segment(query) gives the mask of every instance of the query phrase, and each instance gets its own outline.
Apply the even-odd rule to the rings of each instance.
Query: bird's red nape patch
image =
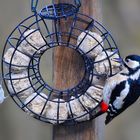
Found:
[[[104,112],[102,113],[107,112],[108,108],[108,104],[104,102],[102,102],[100,106],[101,106],[101,111]]]

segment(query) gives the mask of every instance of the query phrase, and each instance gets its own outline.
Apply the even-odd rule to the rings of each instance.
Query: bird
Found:
[[[5,97],[3,88],[1,84],[0,85],[0,104],[2,104],[7,97]]]
[[[122,71],[115,75],[107,79],[105,85],[103,89],[103,100],[101,104],[101,111],[107,114],[105,122],[106,125],[110,123],[113,119],[119,115],[129,107],[136,102],[140,95],[140,56],[138,55],[129,55],[122,61],[123,63],[123,67]]]

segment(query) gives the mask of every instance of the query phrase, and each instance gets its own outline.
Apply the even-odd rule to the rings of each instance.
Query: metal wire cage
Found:
[[[54,0],[53,0],[51,5],[47,5],[42,9],[39,11],[37,10],[38,0],[32,0],[31,2],[31,6],[32,12],[37,13],[43,18],[52,19],[57,19],[65,17],[66,18],[73,15],[78,12],[81,5],[81,4],[80,0],[71,0],[71,2],[67,2],[66,0],[59,0],[56,4],[56,0],[54,3]]]
[[[102,100],[102,90],[104,84],[100,84],[99,79],[104,83],[104,78],[105,80],[107,76],[111,76],[120,71],[121,65],[118,61],[120,57],[119,51],[115,42],[110,33],[100,23],[88,16],[83,14],[78,13],[70,16],[67,18],[58,18],[54,20],[50,20],[50,17],[43,17],[36,13],[22,21],[12,32],[7,39],[3,52],[2,59],[2,74],[6,88],[12,98],[15,102],[21,109],[29,114],[35,118],[44,122],[55,124],[74,124],[89,120],[95,118],[97,114],[100,110],[100,104]],[[81,81],[75,86],[68,89],[62,90],[56,89],[48,84],[43,78],[40,71],[40,61],[45,52],[56,47],[64,47],[70,48],[77,52],[82,58],[84,62],[85,70],[84,75]],[[69,27],[67,31],[62,30],[61,24],[67,23],[68,21],[71,22]],[[52,25],[53,30],[49,28],[50,21]]]

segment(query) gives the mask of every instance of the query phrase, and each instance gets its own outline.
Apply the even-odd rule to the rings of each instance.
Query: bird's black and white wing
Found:
[[[108,113],[106,118],[106,122],[104,123],[108,124],[110,121],[121,113],[121,111],[123,108],[125,102],[125,98],[128,96],[130,89],[130,83],[129,85],[128,81],[124,81],[120,83],[120,84],[115,87],[115,88],[112,92],[110,99]]]
[[[118,85],[122,82],[127,80],[129,78],[127,76],[123,75],[120,73],[112,77],[108,78],[105,84],[103,91],[103,101],[109,105],[110,99],[111,99],[111,95],[113,91],[116,87]]]

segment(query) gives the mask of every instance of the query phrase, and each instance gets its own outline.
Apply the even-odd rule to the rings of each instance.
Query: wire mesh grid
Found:
[[[66,0],[59,0],[56,4],[56,0],[54,3],[54,0],[52,2],[52,4],[48,5],[47,5],[38,12],[37,8],[38,4],[38,0],[32,0],[31,4],[31,8],[33,12],[38,13],[42,18],[53,19],[66,18],[73,15],[78,12],[81,5],[81,4],[80,0],[71,0],[71,2],[67,2]]]
[[[40,120],[44,122],[55,124],[76,124],[81,122],[90,120],[95,118],[100,111],[100,104],[102,101],[102,96],[103,84],[100,84],[99,80],[105,79],[109,76],[116,74],[120,69],[122,64],[118,62],[120,56],[119,51],[115,42],[110,33],[100,23],[88,16],[83,14],[78,13],[73,15],[68,18],[59,18],[56,20],[48,20],[45,16],[43,19],[41,15],[35,14],[22,21],[12,32],[7,39],[3,52],[2,59],[2,72],[5,85],[7,90],[12,98],[15,102],[21,109],[29,114],[35,118]],[[82,58],[84,62],[85,71],[83,77],[79,83],[73,87],[64,90],[60,90],[50,86],[43,78],[40,71],[40,63],[41,59],[45,52],[56,47],[65,47],[70,48],[77,52]],[[62,24],[69,22],[67,21],[71,22],[71,26],[69,27],[67,31],[62,30]],[[50,21],[54,29],[53,30],[48,27]]]

